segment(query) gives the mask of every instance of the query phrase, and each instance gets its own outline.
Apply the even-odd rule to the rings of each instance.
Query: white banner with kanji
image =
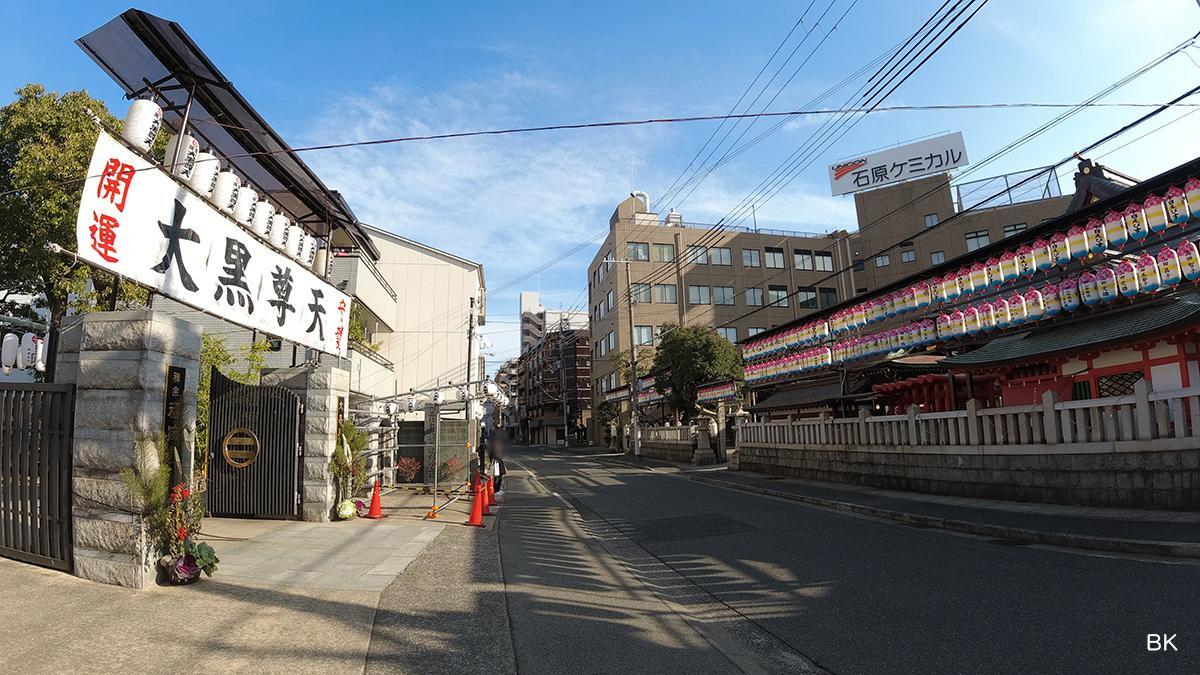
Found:
[[[351,299],[314,274],[307,266],[275,250],[189,189],[106,133],[101,131],[88,171],[77,220],[77,252],[81,259],[155,289],[159,293],[230,322],[338,356],[346,356]]]

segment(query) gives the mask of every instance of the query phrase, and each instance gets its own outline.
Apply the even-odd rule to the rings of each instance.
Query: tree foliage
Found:
[[[44,249],[48,242],[58,243],[68,250],[75,250],[75,227],[81,188],[99,130],[88,111],[116,130],[121,124],[100,101],[79,90],[58,95],[37,84],[29,84],[15,91],[17,99],[0,109],[0,303],[7,303],[16,296],[33,296],[35,305],[48,311],[51,324],[57,327],[70,309],[83,313],[107,304],[107,289],[111,289],[114,277],[79,264],[72,264]],[[118,297],[118,308],[145,303],[145,292],[127,283]]]
[[[667,325],[659,336],[654,360],[656,376],[656,390],[665,395],[668,388],[672,390],[667,399],[669,404],[689,419],[696,409],[697,388],[706,382],[742,377],[742,358],[738,349],[727,340],[708,327]]]
[[[613,358],[616,370],[622,382],[633,383],[632,370],[632,362],[633,349],[636,349],[638,377],[643,377],[649,374],[655,358],[655,351],[648,347],[642,346],[618,352]]]

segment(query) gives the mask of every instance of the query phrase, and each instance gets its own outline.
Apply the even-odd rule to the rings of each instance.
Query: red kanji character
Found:
[[[94,224],[89,227],[92,243],[92,248],[105,260],[111,263],[119,262],[115,255],[116,251],[115,244],[116,236],[116,230],[119,226],[119,222],[114,218],[105,214],[98,214],[93,211]]]
[[[338,306],[338,311],[343,313],[346,309],[346,304],[345,300],[340,300]]]
[[[124,208],[135,170],[133,166],[122,162],[115,158],[110,158],[107,162],[97,188],[97,196],[101,198],[106,199],[122,212]]]

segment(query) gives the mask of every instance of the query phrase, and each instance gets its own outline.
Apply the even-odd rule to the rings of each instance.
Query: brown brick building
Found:
[[[1059,196],[1057,178],[1050,172],[1020,189],[1004,194],[1004,187],[1038,171],[959,186],[950,185],[947,173],[856,194],[857,231],[835,230],[825,234],[728,227],[714,233],[711,226],[684,223],[679,213],[663,216],[649,211],[645,193],[634,193],[620,203],[610,218],[609,235],[599,247],[588,269],[592,367],[589,381],[593,410],[603,402],[605,392],[622,386],[616,367],[616,356],[636,343],[652,348],[655,334],[666,324],[709,325],[734,343],[841,302],[1022,231],[1063,213],[1072,199]],[[951,216],[985,198],[986,202],[950,221]],[[628,421],[628,402],[622,402],[622,421]],[[602,438],[600,430],[590,429],[591,439]],[[631,321],[627,288],[633,297]]]

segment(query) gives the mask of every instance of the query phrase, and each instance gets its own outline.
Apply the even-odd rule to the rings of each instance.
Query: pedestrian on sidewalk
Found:
[[[496,496],[503,496],[502,483],[503,478],[506,473],[506,469],[504,458],[507,442],[507,433],[501,430],[497,430],[492,437],[488,448],[491,459],[490,471],[494,479],[494,487]]]

